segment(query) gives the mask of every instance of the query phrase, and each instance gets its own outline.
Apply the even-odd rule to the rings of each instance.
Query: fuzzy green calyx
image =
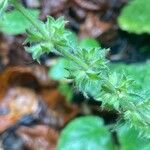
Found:
[[[100,92],[101,86],[101,78],[103,78],[103,76],[108,76],[109,70],[107,66],[108,61],[105,59],[106,49],[97,48],[85,49],[80,48],[72,54],[74,55],[74,56],[82,60],[88,67],[85,69],[84,69],[78,64],[70,60],[69,63],[68,67],[66,68],[69,72],[70,74],[70,78],[74,79],[76,86],[78,89],[78,90],[88,94],[92,96],[96,95],[97,92]],[[98,88],[95,88],[96,87]]]
[[[67,37],[69,34],[70,33],[66,31],[64,27],[66,22],[64,21],[63,17],[59,18],[56,21],[54,18],[50,17],[48,17],[46,22],[45,24],[39,21],[39,25],[41,29],[42,27],[44,34],[45,32],[45,36],[42,35],[37,29],[33,28],[30,29],[32,30],[27,30],[27,38],[25,42],[25,43],[29,43],[32,45],[28,47],[26,47],[27,52],[31,53],[34,59],[38,60],[41,55],[45,53],[47,54],[51,52],[56,52],[55,49],[55,45],[63,46],[67,45]],[[46,36],[47,38],[44,37]]]

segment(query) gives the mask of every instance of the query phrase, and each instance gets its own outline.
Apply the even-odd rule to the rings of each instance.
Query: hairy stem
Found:
[[[31,23],[42,35],[47,41],[50,41],[51,40],[48,35],[47,35],[43,29],[37,22],[37,19],[35,22],[35,20],[23,6],[16,0],[12,0],[12,3],[16,9],[26,17]],[[75,56],[69,52],[65,50],[56,44],[55,48],[65,57],[70,59],[76,63],[85,70],[85,71],[89,69],[89,66],[84,62],[80,59]],[[111,92],[116,93],[116,88],[106,79],[102,79],[104,82],[106,86]]]
[[[80,59],[75,56],[69,52],[65,50],[56,44],[56,49],[62,54],[66,57],[70,59],[76,63],[80,66],[85,70],[87,70],[89,67],[87,64]]]
[[[51,40],[48,35],[47,35],[43,29],[37,22],[37,19],[35,22],[35,20],[23,6],[16,0],[12,0],[12,3],[16,9],[26,17],[31,23],[42,35],[47,41],[50,41]],[[56,49],[65,57],[70,59],[76,63],[84,69],[82,70],[86,70],[85,71],[89,69],[89,66],[84,62],[80,59],[75,56],[69,52],[63,49],[59,46],[56,43]],[[108,89],[112,91],[112,92],[116,92],[115,88],[109,81],[105,79],[104,81]]]

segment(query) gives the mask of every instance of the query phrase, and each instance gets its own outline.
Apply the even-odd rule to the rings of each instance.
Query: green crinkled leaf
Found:
[[[150,33],[150,0],[131,0],[128,5],[124,7],[122,11],[120,17],[119,15],[118,21],[120,28],[126,31],[135,33],[139,34],[146,33]]]
[[[31,23],[19,12],[16,10],[12,10],[14,11],[6,12],[4,14],[4,19],[2,20],[0,20],[0,30],[5,33],[9,34],[14,35],[25,33],[26,29],[29,29],[27,28],[31,27]],[[28,9],[28,12],[32,14],[32,17],[33,15],[35,19],[37,19],[39,14],[39,11],[38,10],[34,10]]]
[[[81,117],[74,120],[65,127],[60,136],[58,143],[57,149],[60,150],[115,150],[115,149],[112,142],[111,135],[108,130],[104,125],[103,120],[98,117],[92,116],[88,116],[86,117]]]
[[[149,139],[145,139],[140,137],[138,131],[133,128],[131,128],[127,125],[125,125],[121,127],[118,130],[118,135],[120,146],[120,150],[149,150],[150,148],[150,144]]]

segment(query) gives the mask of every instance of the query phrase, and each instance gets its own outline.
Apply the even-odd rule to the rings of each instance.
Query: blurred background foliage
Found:
[[[146,33],[150,34],[150,12],[149,14],[150,7],[149,2],[150,4],[150,0],[131,0],[128,5],[124,7],[118,19],[119,25],[121,28],[122,29],[128,32],[139,34]]]
[[[25,33],[26,29],[30,28],[31,27],[31,23],[21,14],[16,10],[14,10],[10,12],[4,12],[3,15],[3,19],[0,20],[0,28],[1,32],[3,32],[7,34],[14,35],[22,34]],[[39,11],[37,10],[28,9],[29,13],[30,13],[36,18],[38,18],[39,15]]]

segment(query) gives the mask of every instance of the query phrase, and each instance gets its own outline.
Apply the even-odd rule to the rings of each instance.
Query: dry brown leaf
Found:
[[[31,128],[22,126],[17,130],[18,135],[20,135],[24,142],[25,148],[27,150],[56,150],[56,144],[58,137],[58,132],[57,132],[53,129],[47,126],[41,125],[37,125]]]
[[[0,132],[4,131],[4,130],[13,125],[24,116],[27,115],[31,114],[36,112],[38,108],[38,98],[34,91],[30,89],[19,87],[15,87],[10,89],[9,89],[4,97],[1,101],[0,106],[0,113],[1,111],[0,118]]]
[[[14,86],[25,86],[31,88],[38,89],[38,91],[41,86],[54,86],[56,83],[48,78],[48,74],[46,68],[42,66],[38,66],[34,65],[35,66],[27,67],[20,66],[16,67],[11,67],[6,69],[0,76],[0,91],[1,91],[0,95],[0,99],[2,98],[9,87]]]
[[[91,13],[89,13],[84,23],[84,24],[81,25],[80,32],[80,37],[82,38],[91,36],[90,37],[96,38],[103,34],[105,32],[111,29],[113,25],[112,24],[112,23],[101,21],[95,14]]]
[[[73,105],[68,104],[65,99],[59,92],[57,89],[42,89],[44,90],[40,92],[42,93],[40,93],[48,106],[49,109],[52,110],[53,110],[53,112],[57,114],[58,117],[59,115],[59,118],[62,118],[62,125],[63,125],[69,121],[71,119],[76,116],[79,112],[79,108],[75,105],[71,104]]]
[[[81,0],[74,0],[76,3],[78,5],[82,8],[93,11],[98,10],[101,8],[101,5],[98,5],[92,2],[93,1]]]
[[[1,122],[0,128],[0,132],[4,131],[5,130],[9,127],[13,125],[22,118],[27,115],[32,115],[34,119],[35,117],[40,123],[52,125],[56,127],[54,128],[59,128],[63,126],[68,121],[74,117],[79,111],[77,107],[73,105],[69,105],[65,100],[65,99],[60,93],[57,89],[57,87],[53,84],[54,82],[48,79],[47,74],[45,70],[45,68],[33,66],[34,67],[18,67],[8,68],[2,75],[1,73],[0,80],[1,83],[0,88],[1,92],[0,97],[0,124]]]

